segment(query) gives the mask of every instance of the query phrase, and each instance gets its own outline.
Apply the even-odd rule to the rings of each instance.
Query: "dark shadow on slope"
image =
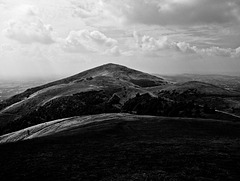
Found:
[[[206,120],[196,120],[169,118],[157,118],[136,117],[135,120],[130,121],[122,119],[113,119],[104,122],[91,124],[80,127],[75,130],[69,130],[49,137],[10,144],[0,145],[0,171],[1,180],[86,180],[111,181],[109,180],[123,181],[128,180],[139,181],[151,180],[155,181],[162,180],[194,180],[198,181],[205,180],[239,180],[240,158],[239,150],[240,128],[239,124],[226,122]]]

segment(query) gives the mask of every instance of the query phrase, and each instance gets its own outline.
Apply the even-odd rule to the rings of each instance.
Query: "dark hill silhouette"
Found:
[[[240,146],[240,124],[226,121],[180,118],[169,118],[149,116],[144,116],[124,114],[100,114],[102,115],[76,117],[60,120],[43,124],[24,130],[9,135],[9,137],[4,137],[5,141],[13,141],[25,139],[31,139],[14,143],[0,144],[0,176],[1,180],[59,180],[63,181],[76,180],[99,180],[103,181],[148,180],[156,181],[163,180],[194,180],[198,181],[203,180],[239,180],[240,158],[239,150]]]

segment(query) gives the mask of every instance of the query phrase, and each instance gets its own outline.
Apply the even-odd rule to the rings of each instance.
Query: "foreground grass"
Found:
[[[144,117],[130,118],[132,119],[117,118],[102,122],[93,123],[57,133],[47,137],[9,144],[0,145],[0,180],[102,180],[106,181],[113,180],[119,181],[130,180],[198,180],[240,180],[240,123],[235,123],[218,121],[174,118]]]

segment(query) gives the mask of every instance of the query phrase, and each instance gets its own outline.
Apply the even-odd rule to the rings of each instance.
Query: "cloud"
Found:
[[[236,49],[236,54],[240,55],[240,47]]]
[[[78,17],[82,19],[87,25],[96,26],[121,26],[124,17],[122,16],[122,12],[109,1],[107,0],[87,0],[89,1],[81,0],[72,0],[72,4],[74,9],[73,12],[73,17]]]
[[[0,2],[0,7],[1,7],[5,6],[5,2],[1,1]]]
[[[88,18],[97,16],[101,14],[102,13],[101,2],[99,1],[94,1],[88,0],[90,1],[72,1],[72,3],[74,6],[74,10],[73,15],[76,16],[83,18]]]
[[[111,19],[120,20],[119,22],[123,22],[133,24],[161,25],[197,25],[216,24],[220,24],[231,23],[240,21],[240,5],[239,0],[136,0],[94,0],[96,1],[91,0],[89,1],[78,1],[78,3],[75,1],[75,9],[74,14],[84,19],[89,18],[97,18],[99,17],[107,19],[111,17]]]
[[[2,50],[3,51],[10,51],[10,52],[14,50],[14,49],[11,45],[7,44],[0,44],[0,54]]]
[[[203,56],[214,56],[225,57],[229,57],[233,58],[240,57],[240,47],[235,49],[227,48],[213,47],[205,48],[201,48],[194,46],[193,46],[186,42],[177,42],[169,40],[167,36],[160,37],[159,39],[155,39],[154,37],[148,36],[147,35],[141,36],[135,31],[133,34],[137,48],[137,49],[142,51],[148,55],[150,54],[154,55],[158,55],[161,51],[166,50],[171,50],[187,54],[197,54]]]
[[[130,4],[130,8],[124,9],[124,13],[128,21],[134,23],[150,24],[161,25],[184,25],[219,24],[239,21],[240,9],[239,4],[237,0],[149,0],[151,1],[140,0],[139,2],[129,0],[125,1]]]
[[[118,56],[122,55],[122,53],[118,46],[114,46],[114,47],[105,51],[105,54],[114,56]]]
[[[62,47],[64,51],[75,53],[97,53],[104,54],[108,53],[116,55],[120,54],[120,51],[118,47],[118,41],[109,37],[98,31],[81,30],[79,31],[71,31],[68,36],[67,38],[62,41]]]
[[[8,22],[8,26],[3,30],[3,34],[9,38],[18,41],[19,43],[26,44],[38,43],[45,44],[49,44],[54,43],[54,39],[52,33],[53,30],[51,26],[52,25],[44,24],[43,21],[39,18],[37,8],[33,6],[27,5],[18,8],[17,11],[18,13],[16,18]]]

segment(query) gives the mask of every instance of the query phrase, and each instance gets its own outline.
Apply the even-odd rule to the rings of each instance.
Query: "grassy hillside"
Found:
[[[222,88],[212,84],[194,81],[184,83],[170,84],[161,78],[122,66],[114,64],[106,64],[83,72],[73,76],[41,86],[30,89],[21,94],[15,96],[0,103],[0,135],[6,134],[15,131],[19,130],[42,123],[68,117],[86,115],[105,113],[121,112],[162,116],[210,118],[229,120],[239,120],[239,117],[233,116],[218,112],[214,112],[215,109],[225,111],[232,114],[239,114],[240,106],[240,93],[235,91]],[[140,99],[135,95],[145,95],[149,96]],[[216,114],[205,114],[209,112],[213,112]],[[204,110],[203,107],[213,111]]]
[[[158,92],[158,95],[168,97],[168,98],[174,100],[172,99],[178,100],[179,98],[182,100],[190,101],[191,100],[195,101],[198,105],[203,105],[207,104],[210,107],[230,113],[233,113],[239,115],[240,107],[240,94],[239,92],[227,89],[211,84],[202,82],[194,81],[189,81],[191,82],[179,83],[172,85],[170,85],[160,90],[156,90],[153,92]]]
[[[46,136],[41,138],[19,142],[0,145],[0,176],[1,180],[102,180],[107,181],[114,180],[118,181],[133,180],[203,180],[239,180],[240,176],[239,172],[240,166],[240,124],[229,122],[198,119],[174,118],[113,114],[95,116],[93,119],[73,118],[64,121],[63,127],[54,123],[51,124],[51,130],[46,128],[37,133]],[[86,123],[81,125],[79,122]]]
[[[164,85],[168,83],[160,78],[122,66],[114,64],[108,64],[91,69],[70,77],[41,86],[29,89],[21,94],[16,95],[0,103],[0,135],[21,129],[44,122],[66,117],[111,112],[119,112],[119,106],[138,93],[152,93],[144,89],[146,87]],[[109,105],[109,101],[115,93],[120,99],[116,110],[116,106]],[[90,99],[97,96],[98,96],[97,108],[92,105]],[[85,95],[84,101],[79,98]],[[95,108],[87,110],[89,106]],[[99,91],[103,91],[105,93],[99,93]],[[91,95],[94,91],[95,95]]]
[[[224,88],[211,84],[197,81],[188,81],[190,82],[179,83],[172,85],[169,86],[163,89],[164,90],[169,91],[173,91],[181,93],[187,90],[192,89],[196,89],[201,95],[212,96],[224,96],[222,97],[230,96],[228,97],[240,96],[240,93],[236,91],[230,90],[228,90]]]
[[[116,79],[133,83],[135,86],[134,82],[136,82],[136,86],[140,86],[146,87],[145,83],[146,84],[150,84],[148,85],[153,86],[159,85],[166,84],[168,83],[161,78],[145,73],[119,65],[110,63],[110,64],[103,65],[86,71],[80,73],[67,78],[56,81],[40,86],[29,89],[22,93],[14,96],[0,103],[0,110],[1,110],[15,103],[25,99],[29,97],[33,94],[39,91],[44,90],[48,88],[55,89],[59,87],[53,87],[56,86],[60,86],[58,85],[65,86],[70,84],[74,84],[87,80],[91,80],[96,77],[111,77]],[[141,83],[141,80],[143,80],[143,83]]]

